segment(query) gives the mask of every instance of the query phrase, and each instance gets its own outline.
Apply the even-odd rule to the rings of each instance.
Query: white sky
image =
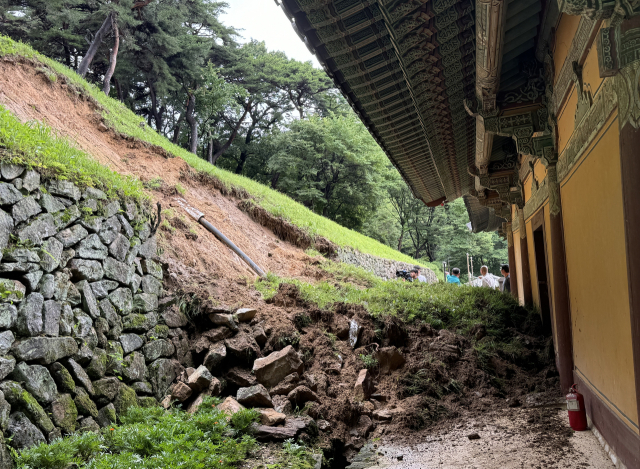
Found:
[[[288,57],[303,61],[312,61],[314,65],[319,68],[317,60],[294,31],[289,20],[280,6],[276,5],[275,0],[226,0],[229,5],[226,14],[222,15],[221,19],[225,24],[235,27],[243,37],[243,41],[254,39],[265,42],[268,49],[284,51]]]

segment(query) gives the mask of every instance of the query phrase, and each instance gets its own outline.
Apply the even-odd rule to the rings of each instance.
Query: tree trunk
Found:
[[[114,82],[116,87],[118,100],[122,102],[124,102],[124,98],[121,85],[117,78],[114,77]]]
[[[102,42],[105,36],[111,28],[112,24],[112,17],[116,13],[110,13],[105,19],[101,27],[96,34],[78,69],[78,74],[83,77],[85,77],[89,67],[96,54],[98,49]]]
[[[271,186],[273,189],[277,189],[277,187],[280,175],[280,172],[276,172],[272,175],[271,180]]]
[[[398,244],[397,249],[398,251],[402,251],[401,250],[403,239],[405,234],[404,225],[401,225],[401,232],[400,236],[398,240]]]
[[[194,154],[198,153],[197,152],[198,135],[197,122],[194,115],[195,109],[196,99],[194,94],[190,94],[186,112],[186,119],[191,128],[191,133],[190,146],[189,151]]]
[[[254,129],[253,124],[252,127],[249,129],[245,138],[245,146],[241,152],[240,156],[240,160],[235,170],[235,174],[242,174],[243,169],[245,164],[248,157],[248,147],[252,140],[252,133]]]
[[[111,79],[115,70],[120,40],[119,30],[117,22],[117,15],[114,13],[111,14],[112,24],[112,28],[114,32],[114,45],[110,55],[110,64],[108,69],[105,75],[104,82],[103,90],[106,95],[109,96],[111,87]]]
[[[213,145],[214,147],[213,139],[210,132],[209,133],[209,139],[207,157],[207,161],[212,164],[214,164],[213,159]]]
[[[243,114],[235,127],[226,143],[213,155],[214,165],[217,160],[230,146],[234,139],[235,139],[240,128],[251,106],[251,101],[246,107],[245,105],[245,110]]]
[[[179,118],[174,127],[173,132],[172,143],[177,144],[179,139],[181,128],[181,126],[185,116],[185,112],[181,113]]]
[[[156,131],[160,133],[162,131],[163,123],[163,117],[165,107],[163,106],[158,112],[157,107],[157,97],[153,83],[148,83],[149,89],[149,93],[151,100],[151,113],[153,116],[155,123]]]

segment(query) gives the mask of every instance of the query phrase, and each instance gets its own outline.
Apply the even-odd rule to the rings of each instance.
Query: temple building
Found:
[[[585,396],[589,421],[608,446],[617,467],[640,468],[640,196],[635,192],[640,170],[640,0],[281,0],[283,9],[303,41],[317,58],[419,199],[431,206],[463,197],[475,232],[499,230],[508,239],[512,292],[523,302],[538,305],[544,325],[553,332],[556,361],[564,393],[574,382]]]

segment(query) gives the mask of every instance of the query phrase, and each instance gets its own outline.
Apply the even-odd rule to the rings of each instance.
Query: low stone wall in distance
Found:
[[[16,165],[2,164],[0,188],[0,405],[0,428],[13,447],[20,449],[82,429],[95,429],[109,425],[129,406],[157,404],[182,368],[175,358],[185,349],[186,333],[181,329],[188,321],[170,305],[162,305],[162,267],[157,256],[156,241],[148,218],[136,203],[108,199],[102,191],[90,188],[83,191],[71,182],[63,180],[41,181],[40,173]],[[0,440],[0,468],[7,467],[8,450]]]
[[[338,257],[342,262],[362,268],[371,272],[375,275],[386,280],[395,279],[397,270],[404,270],[409,271],[413,269],[416,265],[382,258],[368,254],[364,254],[356,250],[345,248],[338,248],[337,253]],[[422,267],[421,272],[427,279],[428,283],[438,283],[437,275],[430,269]]]

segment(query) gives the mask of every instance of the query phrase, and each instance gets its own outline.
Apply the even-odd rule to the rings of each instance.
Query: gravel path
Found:
[[[353,461],[349,469],[491,469],[594,468],[601,469],[615,467],[591,431],[573,433],[569,427],[565,410],[548,409],[543,417],[552,431],[546,432],[535,431],[527,432],[527,421],[530,417],[531,410],[519,409],[506,409],[483,418],[456,425],[454,429],[435,432],[423,438],[421,442],[414,445],[398,444],[385,440],[369,443]],[[475,433],[479,439],[470,440],[468,436]]]

